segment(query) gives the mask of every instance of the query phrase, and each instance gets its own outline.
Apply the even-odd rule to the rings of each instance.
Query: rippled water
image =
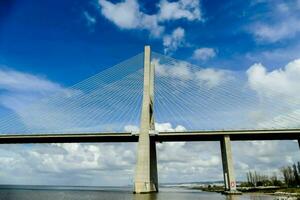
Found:
[[[0,189],[0,200],[193,200],[191,199],[200,200],[273,200],[274,197],[266,195],[261,195],[245,194],[231,197],[223,195],[216,193],[212,193],[204,192],[197,190],[193,190],[178,188],[161,188],[160,192],[156,194],[134,194],[131,192],[131,188],[103,187],[10,187]]]

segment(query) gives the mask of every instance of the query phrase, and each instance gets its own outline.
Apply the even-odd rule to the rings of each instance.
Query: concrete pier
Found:
[[[241,193],[236,190],[236,182],[235,178],[233,162],[232,155],[231,144],[230,137],[229,135],[225,135],[221,140],[220,142],[222,159],[223,169],[224,180],[225,190],[224,194],[238,194]]]
[[[158,192],[157,162],[156,153],[156,143],[154,139],[150,137],[149,131],[154,130],[153,102],[154,90],[154,65],[150,64],[151,55],[150,46],[145,46],[144,59],[144,87],[142,107],[141,121],[139,137],[138,144],[138,153],[137,158],[135,179],[134,188],[134,193],[143,193]]]

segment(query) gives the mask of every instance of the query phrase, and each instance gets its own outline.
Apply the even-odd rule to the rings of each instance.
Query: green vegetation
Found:
[[[271,176],[264,175],[257,172],[256,171],[252,172],[251,171],[247,172],[247,182],[239,183],[237,189],[242,192],[253,192],[273,194],[277,195],[298,196],[300,200],[300,161],[290,166],[287,166],[280,169],[281,175],[274,174]],[[194,187],[194,189],[200,189],[204,191],[213,192],[224,192],[224,186],[209,185],[207,186],[202,186]],[[283,177],[280,179],[277,177]]]
[[[280,180],[278,179],[276,174],[270,177],[265,175],[260,174],[255,171],[253,172],[248,172],[247,175],[247,182],[242,183],[241,182],[240,187],[252,187],[269,186],[274,186],[283,187],[284,185],[284,183]]]
[[[288,187],[295,187],[300,186],[300,161],[299,163],[298,161],[297,166],[295,162],[292,166],[288,166],[281,169],[281,171],[283,175],[285,182],[286,183]]]
[[[270,186],[274,186],[282,188],[300,187],[300,162],[297,163],[292,164],[294,165],[284,167],[280,169],[281,173],[284,180],[283,181],[279,180],[277,175],[275,173],[272,177],[268,176],[257,173],[256,171],[247,173],[247,182],[242,183],[240,186],[243,187],[249,187]]]
[[[300,196],[300,162],[297,162],[290,166],[287,166],[280,169],[282,180],[278,179],[278,178],[277,174],[273,174],[273,176],[268,176],[261,174],[257,173],[256,171],[247,173],[247,182],[244,182],[239,185],[238,189],[243,192],[252,192],[275,193],[281,193],[286,194],[288,195],[293,193],[295,195],[299,194]]]

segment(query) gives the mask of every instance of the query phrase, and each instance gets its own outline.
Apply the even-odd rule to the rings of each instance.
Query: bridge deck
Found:
[[[243,130],[221,131],[197,131],[175,132],[161,132],[158,134],[150,136],[154,137],[156,141],[162,142],[181,141],[218,141],[225,135],[229,135],[233,141],[260,140],[295,140],[300,139],[300,129],[289,129],[283,130],[276,129],[278,130]],[[35,143],[88,143],[115,142],[138,142],[138,135],[125,132],[123,133],[92,133],[70,134],[39,134],[31,135],[27,134],[9,135],[0,135],[0,144]]]

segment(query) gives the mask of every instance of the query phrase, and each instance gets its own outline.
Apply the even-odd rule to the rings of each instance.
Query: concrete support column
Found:
[[[224,181],[225,187],[225,191],[229,192],[236,192],[236,183],[234,171],[232,155],[231,146],[230,136],[227,135],[223,137],[220,142],[221,147],[221,151],[223,168]]]
[[[140,133],[139,139],[138,150],[138,154],[136,167],[136,171],[134,187],[134,192],[137,193],[143,193],[158,192],[158,184],[157,167],[156,148],[156,144],[154,140],[149,137],[149,135]]]
[[[141,121],[139,137],[138,148],[138,153],[137,158],[135,179],[134,188],[134,193],[141,193],[158,192],[157,162],[156,153],[156,145],[155,141],[151,139],[149,132],[154,129],[153,103],[154,89],[154,65],[150,65],[150,47],[146,45],[145,49],[144,60],[144,87],[142,107]]]

